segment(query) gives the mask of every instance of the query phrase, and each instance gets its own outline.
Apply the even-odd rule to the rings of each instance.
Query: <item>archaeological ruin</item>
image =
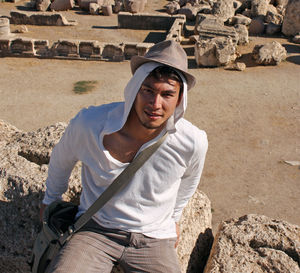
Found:
[[[11,4],[12,10],[4,14],[0,14],[0,58],[15,58],[16,63],[22,58],[55,59],[65,61],[77,61],[116,62],[127,62],[135,55],[143,56],[153,44],[164,39],[173,40],[182,45],[188,54],[189,64],[193,69],[212,68],[240,71],[246,71],[248,66],[277,66],[288,58],[288,46],[277,41],[278,38],[286,40],[295,47],[300,48],[300,0],[173,0],[154,12],[144,12],[152,4],[150,0],[34,0],[21,7],[14,4],[20,0],[11,0],[4,4]],[[212,230],[212,207],[209,199],[205,193],[197,191],[185,209],[180,223],[182,234],[177,251],[182,273],[211,272],[219,273],[262,272],[300,272],[300,227],[281,220],[272,219],[263,215],[249,214],[222,222],[214,236]],[[66,123],[59,123],[29,132],[23,131],[0,119],[0,232],[1,236],[0,259],[1,272],[9,273],[20,272],[29,272],[28,260],[32,249],[32,245],[40,226],[37,212],[45,190],[44,181],[46,177],[51,151],[62,135],[67,125]],[[130,33],[132,40],[126,40],[126,35],[118,37],[121,41],[111,41],[112,34],[107,39],[97,39],[97,34],[90,38],[83,32],[88,29],[90,31],[103,30],[108,32],[115,30],[126,30]],[[65,196],[66,200],[76,201],[81,190],[80,181],[80,166],[76,166],[70,178],[71,185]],[[115,18],[116,24],[99,25],[85,25],[85,20],[79,21],[78,18],[92,17],[96,19],[103,18]],[[253,37],[269,38],[267,42],[255,44],[249,53],[245,50]],[[40,37],[33,31],[42,26],[57,34],[54,39],[46,30]],[[113,272],[122,272],[117,267]],[[134,33],[139,33],[135,38]]]

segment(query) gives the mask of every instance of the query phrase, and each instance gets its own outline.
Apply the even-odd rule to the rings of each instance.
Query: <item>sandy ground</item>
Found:
[[[275,38],[267,38],[251,37],[250,45],[239,49],[248,67],[244,72],[231,71],[220,68],[209,69],[196,68],[194,58],[190,57],[189,70],[198,80],[197,86],[189,92],[189,102],[186,118],[208,133],[209,149],[204,171],[199,188],[207,194],[212,203],[214,233],[219,223],[223,220],[251,213],[263,214],[277,219],[281,219],[300,225],[300,168],[283,163],[282,160],[300,160],[300,46],[289,43],[285,38],[276,38],[288,49],[288,59],[278,66],[267,67],[254,65],[249,58],[249,54],[255,44],[274,40]],[[32,130],[61,121],[68,121],[83,107],[122,100],[123,89],[130,77],[129,62],[117,63],[86,61],[48,60],[17,58],[0,58],[0,118],[23,130]],[[121,30],[121,32],[114,28],[116,24],[116,17],[90,16],[71,11],[66,13],[70,19],[82,20],[91,36],[112,41],[125,40],[144,40],[148,33]],[[95,91],[80,95],[73,93],[73,84],[80,80],[98,80]],[[60,28],[58,33],[50,28],[45,37],[49,39],[68,38],[70,34],[83,39],[87,33],[73,30]],[[0,3],[0,15],[8,15],[10,9],[14,9],[14,3]],[[44,32],[42,27],[29,28],[30,32],[24,35],[30,37]],[[151,9],[158,9],[165,1],[153,1]],[[96,19],[98,28],[93,27]],[[191,48],[186,48],[189,53]]]

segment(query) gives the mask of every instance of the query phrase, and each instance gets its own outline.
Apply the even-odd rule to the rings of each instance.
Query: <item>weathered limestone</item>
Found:
[[[287,53],[286,49],[279,43],[277,41],[273,41],[264,45],[256,45],[253,50],[252,55],[253,58],[257,64],[264,65],[278,65],[281,61],[286,59]]]
[[[253,18],[249,26],[249,34],[254,35],[260,35],[264,33],[265,29],[264,17],[263,16],[260,16]]]
[[[139,13],[144,11],[145,6],[147,2],[147,0],[124,0],[124,8],[126,12],[135,13]]]
[[[176,14],[180,8],[180,6],[178,2],[174,1],[170,2],[165,6],[165,8],[167,13],[171,15]]]
[[[196,35],[197,34],[198,34],[200,39],[210,39],[218,37],[230,37],[234,43],[238,43],[238,35],[234,27],[226,26],[224,24],[217,16],[199,14],[198,13],[194,31]]]
[[[17,55],[28,56],[30,57],[35,55],[34,40],[29,38],[18,38],[13,40],[12,40],[10,44],[10,50],[12,55]]]
[[[125,59],[126,59],[130,60],[132,56],[138,55],[139,56],[144,56],[149,49],[149,48],[155,44],[151,43],[126,43],[124,46],[124,53]]]
[[[220,226],[214,242],[210,256],[207,264],[204,273],[230,273],[253,272],[257,273],[270,272],[287,272],[300,273],[300,227],[283,221],[273,220],[265,216],[255,215],[247,215],[237,219],[233,219],[223,222]]]
[[[238,40],[237,44],[240,45],[246,44],[249,43],[248,30],[248,29],[245,25],[239,24],[238,24],[233,27],[235,28],[237,35],[238,33]]]
[[[276,11],[274,12],[275,11],[271,12],[273,11],[268,11],[266,14],[265,18],[265,22],[267,23],[271,23],[279,25],[281,25],[283,21],[283,16]]]
[[[181,237],[177,248],[177,252],[181,267],[181,273],[190,272],[202,272],[206,263],[211,247],[213,241],[213,237],[211,227],[211,206],[208,198],[202,191],[196,191],[196,192],[185,208],[180,223]]]
[[[197,7],[190,5],[192,4],[188,4],[182,7],[178,10],[178,14],[180,14],[185,15],[187,20],[189,20],[194,21],[196,18],[196,14],[197,16],[198,11]]]
[[[112,5],[105,5],[101,7],[102,11],[102,14],[105,16],[111,16],[113,14]]]
[[[74,58],[78,58],[79,54],[79,42],[78,40],[74,40],[68,39],[70,40],[59,40],[52,45],[51,49],[53,56],[58,57],[60,56],[65,57]]]
[[[0,234],[1,238],[0,245],[0,267],[2,272],[9,273],[21,272],[30,273],[27,262],[30,256],[33,243],[39,228],[39,204],[42,200],[45,189],[45,183],[51,151],[62,135],[66,127],[66,123],[60,123],[28,133],[20,131],[16,128],[0,120],[0,211],[1,209],[0,220],[1,225]],[[211,231],[211,211],[210,202],[204,193],[197,191],[184,210],[180,223],[181,233],[181,237],[177,251],[179,260],[182,268],[182,272],[186,272],[186,268],[199,270],[204,267],[213,239]],[[79,195],[81,191],[80,176],[80,164],[77,164],[70,177],[69,188],[63,199],[77,203]],[[115,268],[112,272],[123,272]]]
[[[292,40],[294,43],[299,44],[300,44],[300,34],[296,35],[295,35]]]
[[[99,43],[98,41],[81,41],[79,44],[79,54],[81,58],[94,59],[101,59],[102,48]]]
[[[59,123],[54,126],[50,126],[38,131],[29,133],[22,132],[6,123],[0,120],[0,148],[0,201],[0,221],[1,225],[0,234],[1,238],[0,247],[0,267],[2,272],[12,273],[15,272],[30,272],[27,262],[29,259],[33,242],[39,228],[39,204],[42,198],[45,187],[45,182],[48,167],[45,162],[49,162],[49,156],[53,147],[62,134],[65,128],[65,124]],[[80,190],[80,176],[79,167],[77,166],[71,176],[71,184],[68,193],[64,196],[68,200],[76,200],[76,195]]]
[[[225,66],[234,61],[237,57],[236,48],[231,38],[219,37],[220,38],[215,38],[208,40],[202,40],[198,41],[195,45],[195,56],[196,62],[198,66],[212,67],[221,66]]]
[[[40,11],[44,12],[48,10],[51,4],[51,1],[49,0],[37,0],[35,4],[36,4],[36,8],[39,12]]]
[[[185,20],[180,19],[176,19],[178,20],[175,20],[167,35],[166,40],[171,40],[171,39],[177,42],[180,42],[182,39],[183,25],[184,27]]]
[[[154,43],[126,43],[119,44],[99,43],[99,41],[93,40],[64,40],[62,39],[55,42],[49,47],[49,40],[42,40],[23,38],[6,37],[2,38],[0,36],[0,56],[29,57],[57,58],[62,59],[79,59],[94,60],[117,61],[122,61],[125,59],[129,59],[134,55],[143,56]],[[124,54],[122,53],[124,49]]]
[[[91,2],[92,3],[95,3],[99,5],[100,8],[104,3],[104,1],[102,0],[79,0],[78,3],[78,4],[81,9],[89,11],[90,7]]]
[[[78,23],[76,21],[72,21],[72,20],[68,21],[62,14],[58,13],[45,13],[41,12],[37,13],[21,12],[17,11],[13,11],[10,13],[11,17],[10,21],[12,24],[31,25],[38,25],[59,26],[70,26],[75,25]]]
[[[235,11],[234,4],[233,0],[216,0],[213,5],[212,11],[212,15],[213,14],[223,20],[223,22],[227,21],[227,20],[235,15]]]
[[[273,35],[280,32],[281,30],[281,25],[276,24],[272,23],[270,23],[266,26],[265,33],[268,35]]]
[[[97,3],[90,3],[89,6],[89,11],[91,15],[99,15],[100,7]]]
[[[152,14],[144,13],[134,14],[127,12],[120,12],[118,15],[118,27],[121,28],[139,29],[150,30],[169,30],[172,26],[176,20],[180,19],[181,20],[185,20],[185,16],[181,15],[173,15],[175,16],[156,14]]]
[[[266,15],[268,9],[269,1],[267,0],[252,0],[251,3],[251,17],[264,16]]]
[[[51,3],[50,7],[51,11],[65,11],[71,9],[75,6],[75,4],[74,0],[55,0]]]
[[[0,37],[7,36],[9,36],[11,32],[10,31],[10,23],[8,18],[0,18]]]
[[[289,0],[286,10],[286,12],[283,21],[282,29],[282,33],[288,36],[292,36],[297,34],[300,30],[300,1],[298,0]]]
[[[105,44],[103,48],[102,54],[102,58],[105,59],[113,61],[122,61],[125,59],[124,52],[124,46],[119,44]]]
[[[49,51],[49,41],[47,40],[34,40],[34,48],[37,56],[47,56],[47,55]]]
[[[5,56],[9,56],[10,54],[10,44],[11,40],[8,38],[2,38],[4,39],[0,39],[0,56],[5,57]]]
[[[232,25],[240,24],[244,25],[249,26],[251,22],[251,18],[245,16],[241,14],[238,14],[234,16],[229,20],[229,23]]]
[[[226,67],[225,69],[229,70],[244,71],[246,68],[246,64],[241,62],[233,62],[235,63],[231,63],[227,66]]]

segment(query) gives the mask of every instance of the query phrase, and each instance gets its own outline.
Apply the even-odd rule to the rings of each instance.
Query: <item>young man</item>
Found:
[[[45,197],[43,201],[44,206],[59,198],[67,189],[69,176],[76,162],[82,160],[82,192],[77,217],[86,211],[111,182],[115,179],[140,152],[157,141],[168,131],[167,137],[157,150],[135,174],[127,187],[119,192],[67,243],[50,266],[48,272],[70,272],[74,273],[91,272],[110,272],[115,263],[119,263],[125,272],[180,272],[175,249],[179,236],[178,224],[183,209],[197,188],[203,167],[208,144],[206,134],[182,118],[187,104],[187,90],[195,85],[195,78],[187,72],[187,57],[180,45],[172,41],[164,41],[153,46],[144,57],[137,56],[132,58],[131,65],[133,76],[125,89],[125,101],[84,109],[71,121],[62,138],[53,151],[51,157]]]

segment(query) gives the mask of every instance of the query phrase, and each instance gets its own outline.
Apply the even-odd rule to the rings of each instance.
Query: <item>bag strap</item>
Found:
[[[69,231],[63,234],[59,240],[62,244],[68,239],[69,235],[77,231],[87,223],[95,213],[105,205],[113,196],[127,185],[128,185],[135,173],[159,147],[165,139],[168,133],[166,133],[155,143],[144,150],[133,159],[133,160],[119,176],[114,180],[98,198],[88,209],[83,215],[82,214],[70,228],[69,226]]]

